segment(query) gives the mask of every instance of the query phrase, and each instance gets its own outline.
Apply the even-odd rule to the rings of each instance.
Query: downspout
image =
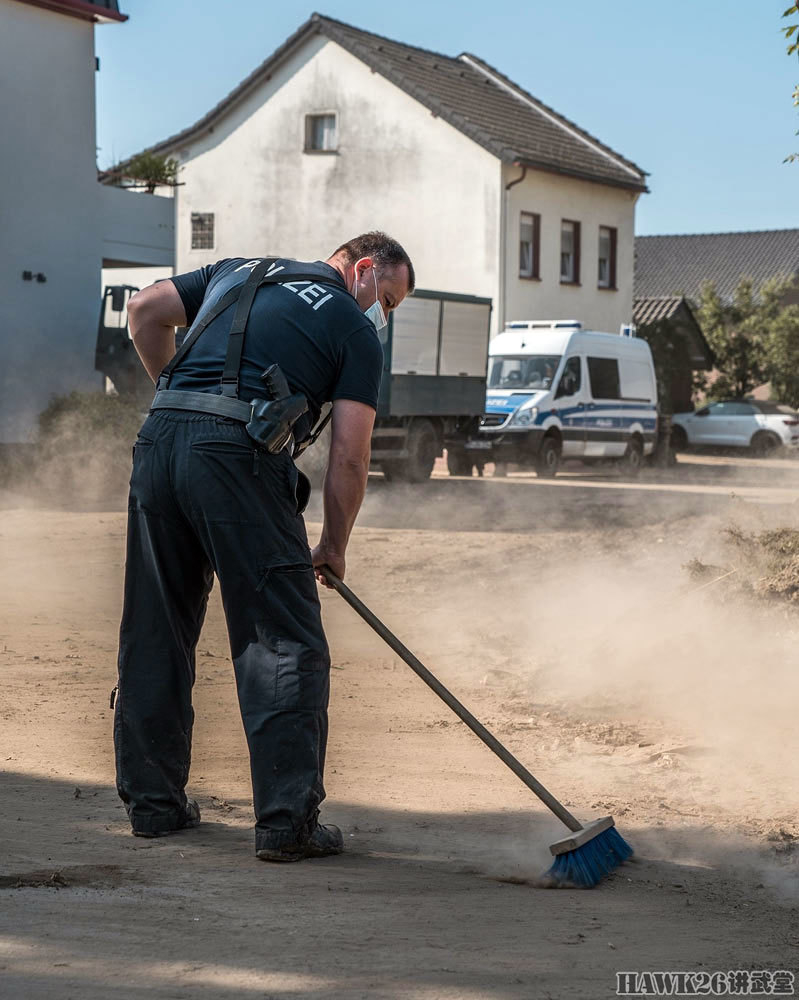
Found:
[[[508,205],[509,200],[508,191],[525,179],[528,167],[516,161],[512,165],[521,168],[521,175],[510,181],[505,185],[501,208],[501,229],[500,236],[502,243],[501,249],[500,300],[500,307],[498,319],[497,331],[501,332],[504,328],[506,320],[507,286],[507,244],[508,238],[507,231],[509,214]]]

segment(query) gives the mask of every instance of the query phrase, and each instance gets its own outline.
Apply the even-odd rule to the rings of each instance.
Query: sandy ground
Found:
[[[568,470],[551,484],[526,475],[457,481],[440,474],[423,486],[396,488],[374,476],[349,555],[348,583],[570,808],[584,819],[611,812],[637,857],[592,891],[546,891],[535,883],[562,828],[334,593],[322,594],[334,666],[325,817],[345,830],[346,855],[284,867],[262,864],[253,855],[248,767],[218,593],[213,598],[198,654],[194,764],[190,784],[204,811],[202,827],[154,842],[132,838],[114,789],[109,696],[113,683],[124,552],[124,517],[119,504],[84,498],[82,511],[0,491],[0,624],[2,800],[0,831],[0,995],[17,998],[220,997],[601,998],[615,996],[617,970],[799,969],[799,811],[795,610],[726,599],[723,584],[696,591],[682,567],[693,556],[723,565],[724,526],[796,524],[799,469],[791,463],[696,459],[632,485],[602,471]],[[317,532],[317,500],[310,510],[309,533]]]

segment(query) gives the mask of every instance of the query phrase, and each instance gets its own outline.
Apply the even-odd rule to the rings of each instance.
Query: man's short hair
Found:
[[[414,292],[415,284],[415,272],[411,261],[407,253],[399,243],[384,232],[378,231],[373,231],[355,237],[338,247],[333,256],[343,253],[347,258],[347,262],[351,264],[365,257],[371,257],[377,264],[394,269],[403,265],[407,267],[409,276],[408,293]]]

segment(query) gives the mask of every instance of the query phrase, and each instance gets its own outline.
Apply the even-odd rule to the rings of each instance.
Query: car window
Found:
[[[750,416],[756,412],[753,406],[747,403],[732,401],[721,401],[711,404],[705,408],[710,414],[713,417]],[[701,413],[704,411],[697,411]]]
[[[556,398],[573,395],[578,392],[581,386],[581,365],[579,356],[573,356],[567,360],[563,373],[561,376],[556,394]]]

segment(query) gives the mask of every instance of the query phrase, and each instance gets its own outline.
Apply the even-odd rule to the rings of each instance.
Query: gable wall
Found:
[[[303,259],[324,258],[349,237],[368,229],[383,228],[405,245],[415,265],[419,287],[492,297],[496,307],[498,286],[501,167],[498,160],[331,41],[317,36],[242,105],[231,111],[213,132],[179,153],[184,164],[176,194],[178,273],[224,257],[276,253]],[[304,154],[304,115],[333,110],[338,113],[339,151],[337,155]],[[215,212],[216,246],[212,251],[190,249],[190,212]]]

